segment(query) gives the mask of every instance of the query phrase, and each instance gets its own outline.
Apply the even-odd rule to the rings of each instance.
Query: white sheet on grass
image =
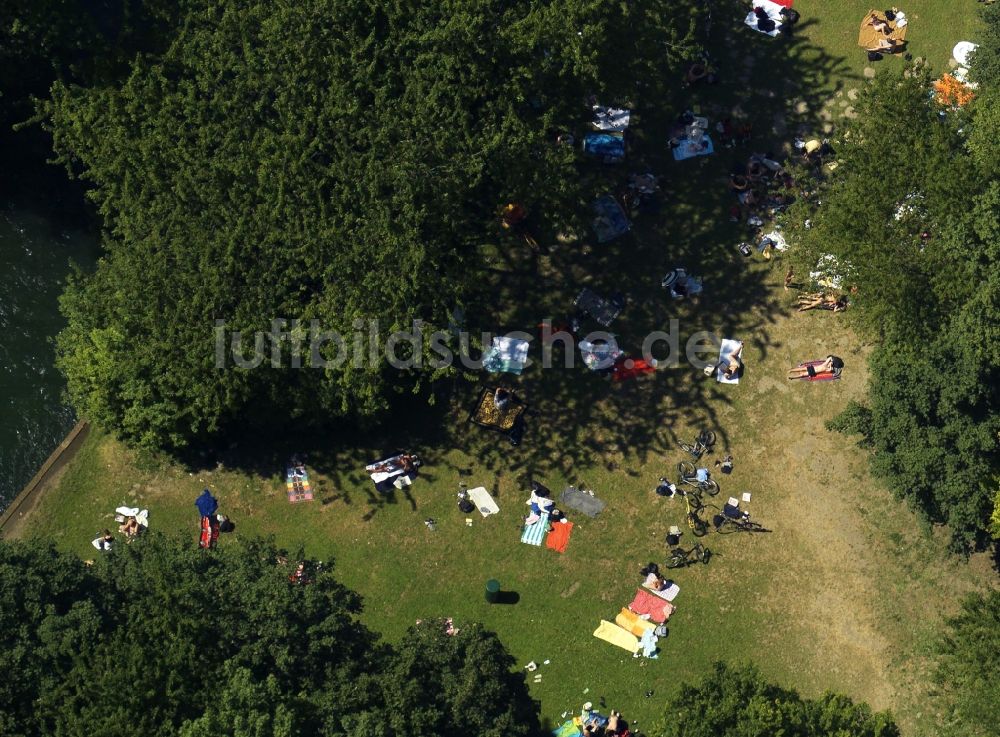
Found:
[[[493,514],[499,513],[500,508],[485,487],[476,487],[468,491],[469,496],[483,517],[487,517]]]
[[[728,384],[739,384],[739,375],[742,371],[737,371],[731,378],[727,378],[724,373],[724,369],[728,364],[730,354],[739,348],[740,342],[736,340],[728,339],[724,339],[721,344],[719,358],[719,364],[716,369],[716,378],[718,382]]]
[[[528,341],[505,336],[493,337],[491,348],[484,360],[484,368],[491,372],[508,372],[517,374],[521,373],[527,360],[529,347]]]
[[[775,27],[772,31],[768,32],[761,31],[757,26],[757,17],[752,10],[746,17],[744,23],[754,30],[773,37],[779,36],[779,27],[783,20],[781,12],[784,8],[780,5],[769,0],[753,0],[753,8],[762,7],[767,13],[769,18],[775,22]]]

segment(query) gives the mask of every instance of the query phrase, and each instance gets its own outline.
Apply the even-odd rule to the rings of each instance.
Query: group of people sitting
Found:
[[[584,705],[580,717],[580,721],[583,737],[627,737],[631,734],[627,720],[618,711],[611,709],[609,716],[605,717],[593,709],[593,705],[589,702]]]
[[[799,13],[789,8],[783,8],[780,12],[780,20],[776,20],[772,18],[765,7],[759,6],[755,6],[752,11],[756,20],[756,26],[758,30],[764,33],[770,33],[776,30],[782,33],[790,33],[792,26],[799,20]]]
[[[786,192],[794,185],[794,181],[781,164],[769,153],[753,153],[746,165],[738,164],[730,174],[729,188],[738,201],[730,207],[729,213],[731,222],[739,222],[745,219],[748,224],[757,227],[762,226],[765,220],[788,207],[795,199]]]
[[[525,524],[530,525],[538,521],[542,514],[548,514],[550,523],[559,522],[566,518],[563,512],[554,506],[554,501],[550,497],[550,491],[543,485],[536,481],[532,480],[530,497],[526,502],[530,509],[530,514],[525,517]]]

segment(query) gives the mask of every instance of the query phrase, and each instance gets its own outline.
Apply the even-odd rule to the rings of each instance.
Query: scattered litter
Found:
[[[473,520],[470,518],[466,518],[465,520],[466,526],[472,526],[473,524]]]
[[[565,711],[561,714],[561,718],[565,719],[567,716],[569,712]]]
[[[584,689],[583,692],[585,694],[589,692],[589,687],[588,687]]]
[[[730,497],[727,502],[730,506],[738,508],[739,506],[739,501],[738,499],[734,497]]]
[[[534,661],[530,661],[524,668],[530,672],[532,672],[536,670],[538,666],[537,665]]]
[[[751,493],[749,492],[744,492],[742,495],[742,501],[748,503],[751,501]]]
[[[548,659],[547,659],[543,661],[543,664],[546,665],[550,664],[551,661]]]

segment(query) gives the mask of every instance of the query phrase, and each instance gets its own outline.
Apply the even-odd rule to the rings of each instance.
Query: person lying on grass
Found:
[[[804,311],[817,308],[826,309],[836,312],[845,311],[848,305],[848,300],[846,295],[837,296],[821,293],[808,294],[798,295],[797,302],[798,311]]]
[[[788,375],[788,379],[798,379],[833,374],[843,368],[844,364],[843,360],[833,355],[828,355],[822,364],[799,366],[789,370]]]

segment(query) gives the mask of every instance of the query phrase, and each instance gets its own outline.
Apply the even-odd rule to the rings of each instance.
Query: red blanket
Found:
[[[560,553],[564,552],[567,546],[573,526],[572,522],[559,522],[552,525],[551,529],[546,539],[546,547],[553,549]]]
[[[612,377],[614,381],[620,381],[655,372],[655,367],[642,359],[633,359],[629,358],[618,362],[613,366]]]
[[[639,588],[635,597],[629,605],[629,609],[638,614],[650,614],[650,620],[657,623],[664,623],[674,611],[674,606],[670,603],[652,593],[641,588]]]

